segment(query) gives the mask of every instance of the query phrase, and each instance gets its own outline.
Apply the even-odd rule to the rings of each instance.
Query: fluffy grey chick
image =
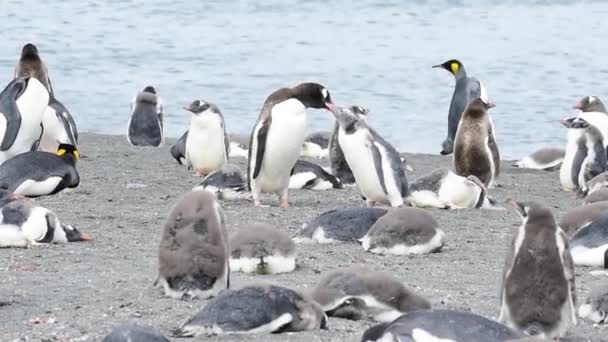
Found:
[[[268,224],[251,224],[240,229],[238,233],[233,236],[230,241],[231,250],[230,259],[230,267],[232,271],[240,271],[246,273],[270,274],[287,273],[293,271],[296,267],[296,247],[294,243],[287,234]]]

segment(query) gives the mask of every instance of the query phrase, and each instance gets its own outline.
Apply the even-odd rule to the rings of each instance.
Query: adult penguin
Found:
[[[15,68],[15,78],[20,78],[24,77],[26,78],[33,77],[40,81],[45,87],[51,95],[54,93],[52,87],[50,79],[48,75],[48,68],[40,56],[37,47],[33,44],[29,43],[23,46],[20,58]]]

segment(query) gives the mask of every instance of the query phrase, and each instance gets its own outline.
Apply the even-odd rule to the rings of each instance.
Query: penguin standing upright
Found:
[[[187,107],[183,108],[193,113],[186,140],[185,151],[186,163],[189,169],[194,171],[196,176],[205,176],[220,169],[228,161],[230,145],[225,126],[224,118],[220,110],[216,105],[200,100],[195,100]]]
[[[585,145],[587,153],[581,164],[578,180],[579,188],[585,185],[589,181],[606,170],[607,164],[607,160],[606,151],[601,133],[595,126],[590,125],[587,121],[582,118],[576,118],[572,123],[572,128],[579,128],[584,130],[585,141]]]
[[[477,98],[481,98],[486,101],[488,100],[485,88],[481,82],[475,78],[467,76],[464,66],[459,60],[452,59],[441,64],[433,66],[433,68],[442,68],[452,73],[456,81],[455,87],[450,106],[448,118],[448,133],[447,137],[442,144],[442,150],[439,154],[446,155],[452,153],[455,138],[461,116],[470,102]]]
[[[329,91],[322,85],[315,83],[302,83],[292,88],[282,88],[272,93],[265,101],[251,134],[248,163],[248,185],[252,192],[255,206],[261,206],[260,196],[262,192],[279,194],[280,207],[284,208],[288,207],[288,189],[291,172],[298,158],[305,136],[307,122],[306,115],[306,108],[322,108],[331,110],[334,108]]]
[[[156,90],[153,86],[147,86],[135,97],[131,105],[132,112],[128,127],[128,133],[127,137],[130,143],[135,146],[160,146],[163,140],[163,108],[161,99]]]
[[[21,52],[20,58],[15,68],[15,78],[29,78],[31,77],[35,78],[42,83],[50,94],[54,94],[49,76],[48,75],[48,69],[42,58],[41,60],[37,47],[33,44],[29,43],[24,45]]]
[[[332,174],[339,179],[342,184],[353,184],[355,181],[352,171],[348,165],[345,158],[338,139],[339,127],[340,129],[339,122],[336,120],[329,144],[329,155]],[[366,120],[369,113],[368,109],[358,106],[352,106],[348,109],[358,118],[362,120]]]
[[[496,106],[481,98],[478,98],[471,101],[462,115],[459,123],[454,144],[453,166],[455,174],[465,177],[473,175],[483,182],[486,187],[491,188],[495,179],[499,175],[500,163],[500,157],[494,133],[494,126],[487,110]]]
[[[537,335],[544,338],[556,338],[562,336],[571,324],[577,325],[575,311],[576,299],[574,267],[567,237],[563,230],[557,225],[552,213],[548,208],[536,203],[511,202],[524,222],[514,236],[506,260],[503,276],[503,283],[501,295],[501,307],[499,321],[507,323],[511,327],[524,332],[528,335]]]

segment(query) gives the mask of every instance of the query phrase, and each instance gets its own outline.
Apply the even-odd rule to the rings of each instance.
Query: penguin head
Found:
[[[330,316],[339,317],[352,320],[359,320],[368,318],[365,313],[367,306],[364,300],[353,296],[354,297],[348,297],[343,299],[342,303],[338,306],[332,309],[327,311],[326,314]]]
[[[473,100],[469,103],[469,104],[465,110],[466,115],[470,117],[479,117],[486,113],[488,109],[490,109],[496,107],[496,105],[485,100],[481,98],[477,98]]]
[[[196,115],[202,113],[211,107],[211,104],[208,103],[202,100],[194,100],[190,105],[183,107],[186,110],[191,112]]]
[[[535,202],[520,202],[510,199],[506,200],[512,205],[524,222],[538,222],[542,221],[549,222],[555,222],[553,216],[553,215],[549,209]]]
[[[80,158],[80,154],[78,149],[76,146],[69,144],[65,144],[61,143],[58,147],[56,154],[61,157],[67,156],[76,158],[75,159],[75,160],[79,160]]]
[[[157,92],[155,88],[153,86],[149,85],[144,88],[142,92],[145,92],[153,94],[157,94]]]
[[[293,89],[296,98],[302,102],[304,106],[308,108],[327,109],[331,111],[335,110],[335,105],[333,104],[331,96],[328,90],[323,86],[317,83],[308,82],[306,83],[302,83],[297,86]]]
[[[578,109],[584,112],[606,112],[606,108],[602,102],[598,97],[594,96],[587,96],[583,98],[573,107],[576,109]]]
[[[569,117],[571,118],[567,118],[560,120],[560,123],[567,128],[572,129],[584,129],[590,126],[588,122],[584,119],[579,117]]]
[[[61,227],[64,231],[68,242],[70,242],[91,241],[92,237],[88,234],[80,232],[79,230],[71,225],[67,224],[61,224]]]
[[[30,57],[38,57],[39,53],[37,47],[33,44],[29,43],[25,45],[22,47],[21,58]]]
[[[361,119],[365,119],[367,116],[369,112],[369,110],[370,109],[359,106],[353,105],[355,106],[350,106],[348,109],[359,118]]]
[[[451,59],[441,64],[435,65],[434,64],[433,68],[442,68],[448,71],[454,75],[455,76],[457,75],[464,70],[463,64],[458,60],[454,59]]]
[[[0,189],[0,207],[1,207],[7,204],[16,200],[25,199],[25,197],[13,193],[9,191],[4,189]]]

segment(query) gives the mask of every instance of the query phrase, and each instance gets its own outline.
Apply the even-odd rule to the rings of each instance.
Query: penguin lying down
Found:
[[[594,284],[591,288],[590,295],[579,308],[578,313],[581,318],[590,320],[595,323],[601,323],[608,324],[608,279],[603,279],[603,280]]]
[[[110,334],[105,337],[101,342],[171,342],[159,332],[152,328],[147,327],[134,324],[122,324],[120,325],[114,326]]]
[[[570,241],[570,248],[573,261],[575,265],[601,267],[608,268],[608,260],[605,259],[608,252],[608,215],[604,214],[603,216],[584,226],[575,232]]]

